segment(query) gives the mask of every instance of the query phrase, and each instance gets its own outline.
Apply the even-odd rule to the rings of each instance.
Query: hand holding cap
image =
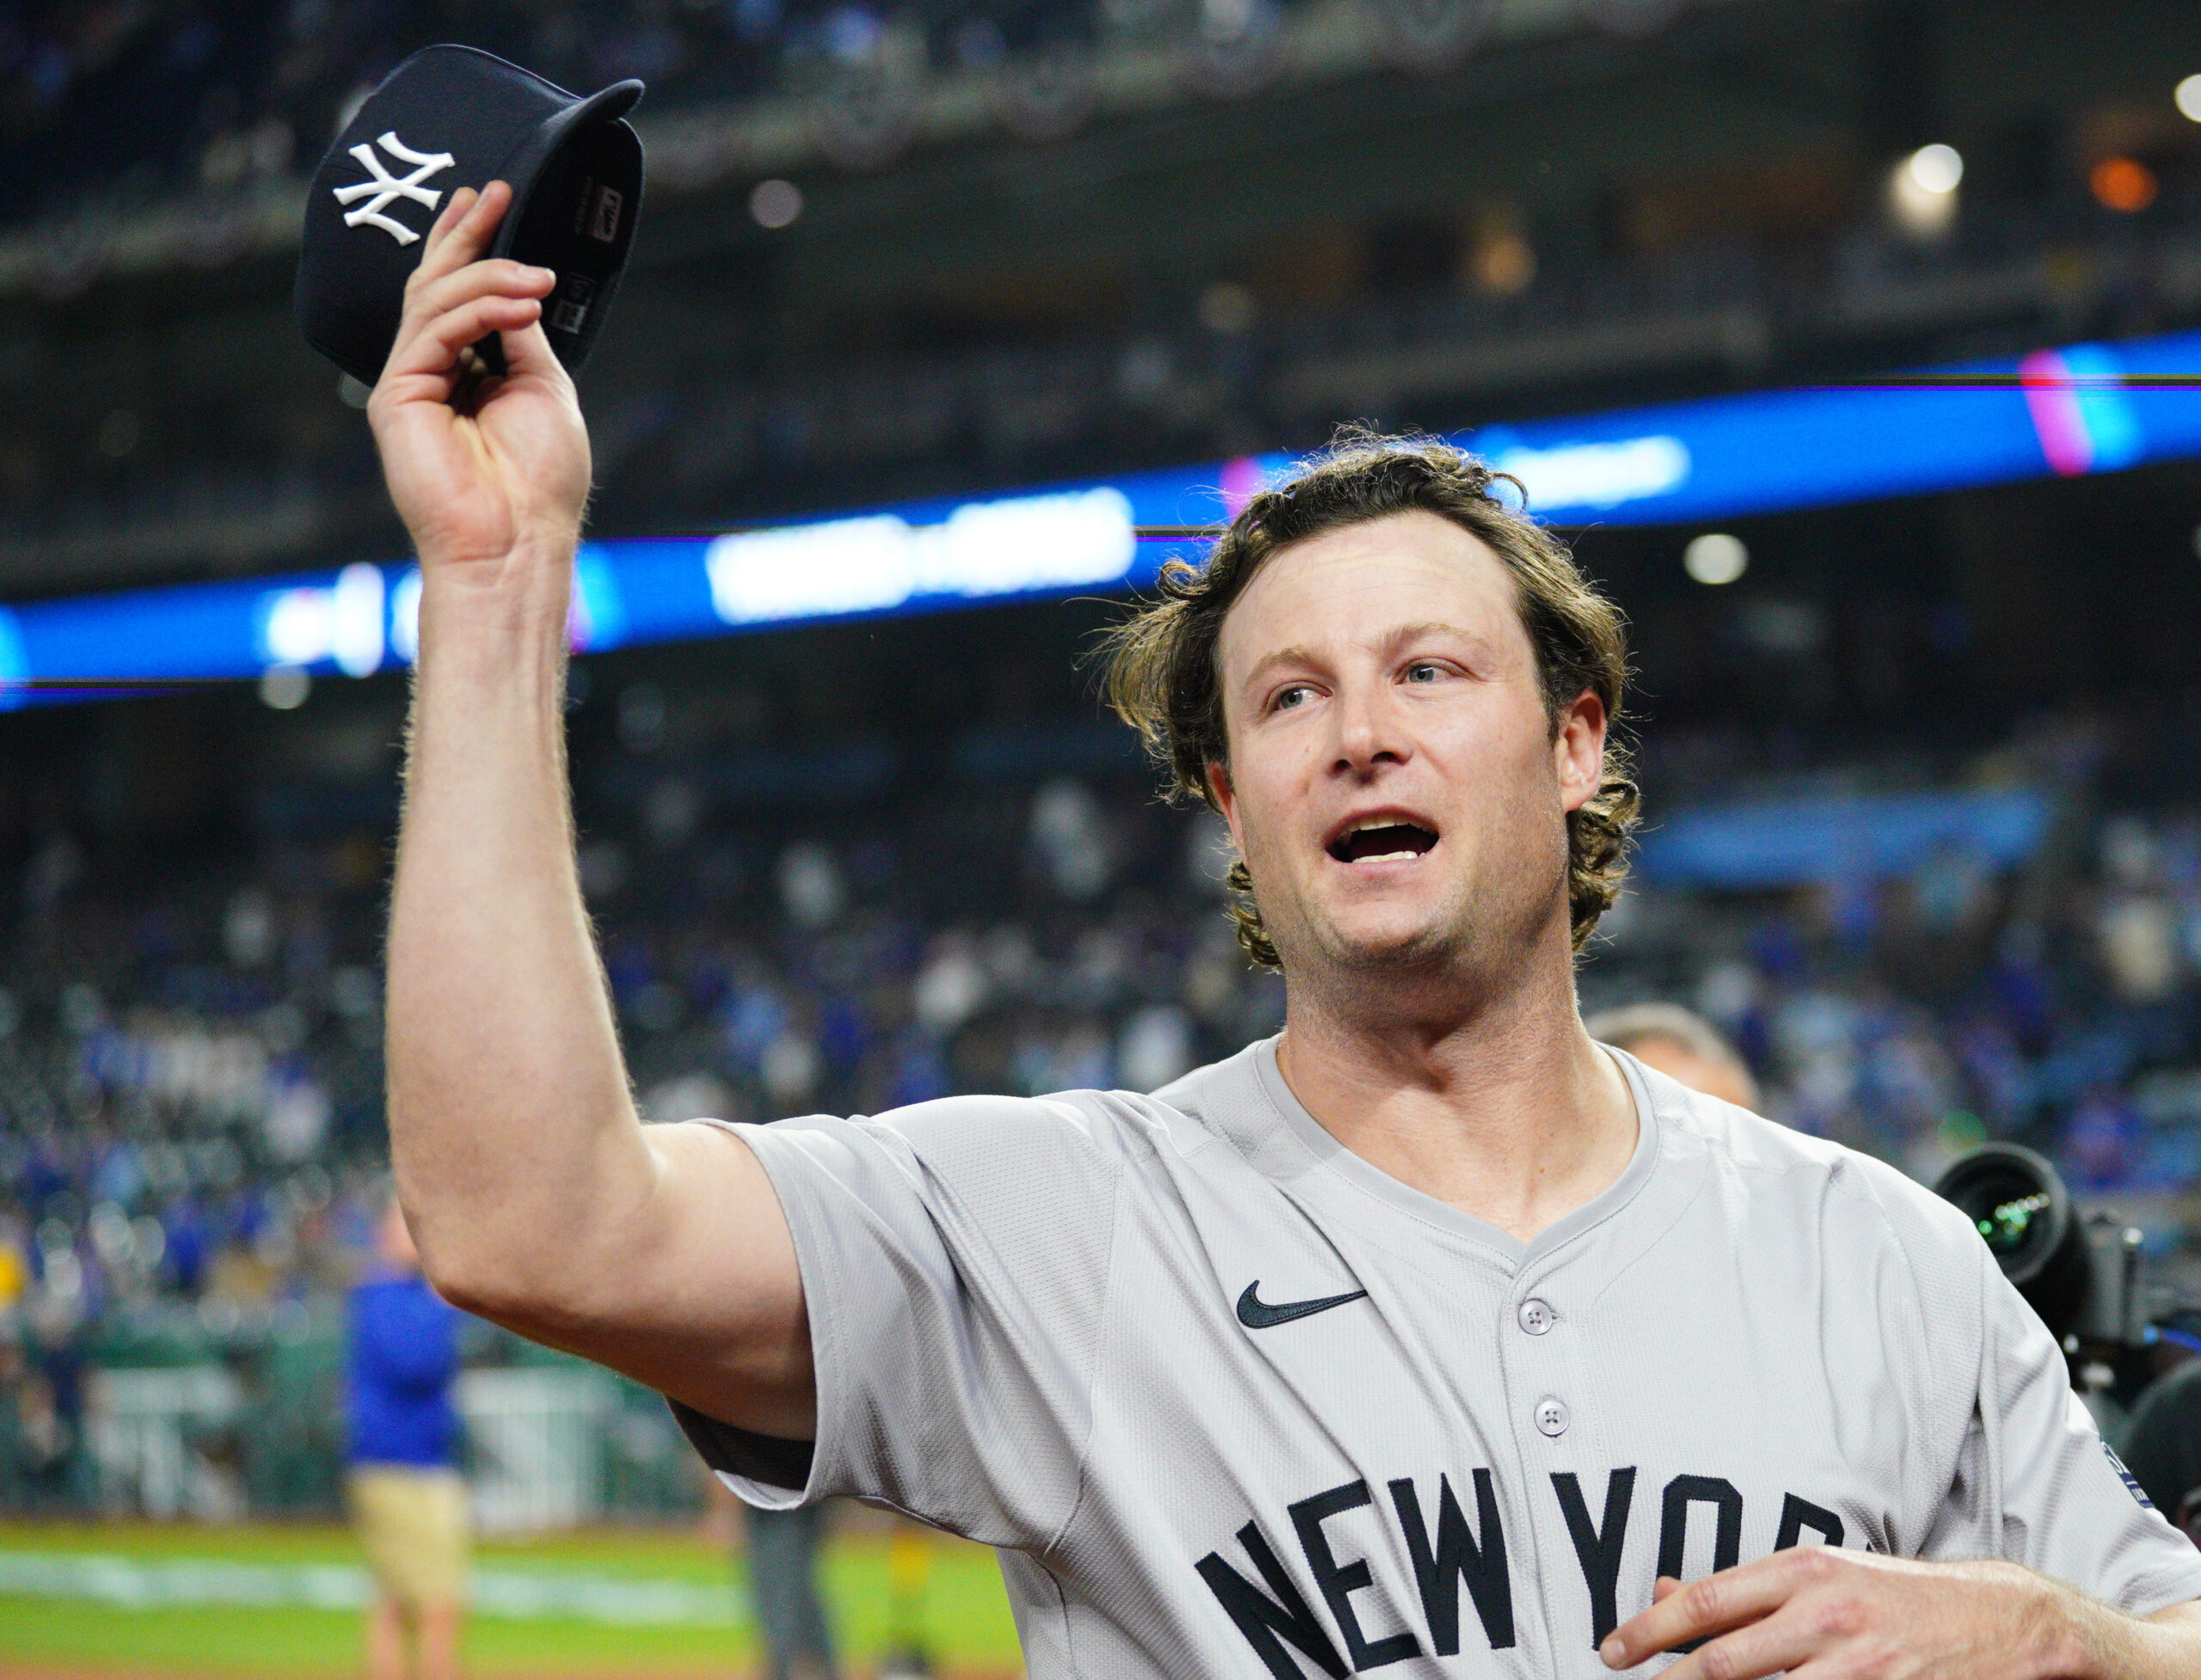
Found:
[[[515,193],[488,254],[548,268],[558,277],[541,322],[553,350],[567,370],[577,371],[595,344],[632,245],[643,189],[641,141],[623,117],[643,95],[643,83],[627,79],[585,99],[494,56],[463,46],[430,46],[403,61],[366,100],[322,161],[309,194],[293,307],[307,341],[353,377],[370,385],[378,379],[399,328],[407,280],[420,259],[420,242],[452,192],[504,179]]]

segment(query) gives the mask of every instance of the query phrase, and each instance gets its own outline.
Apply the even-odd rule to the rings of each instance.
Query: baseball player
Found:
[[[635,1116],[577,880],[563,758],[562,676],[569,580],[591,466],[578,404],[537,324],[554,274],[483,256],[508,192],[457,193],[429,235],[370,417],[424,572],[419,665],[389,949],[389,1116],[397,1179],[432,1280],[452,1301],[660,1389],[729,1486],[762,1507],[869,1499],[997,1548],[1033,1677],[1585,1676],[1660,1662],[1686,1680],[1769,1675],[2186,1677],[2201,1672],[2201,1554],[2137,1493],[2069,1392],[2061,1354],[1962,1216],[1885,1167],[1692,1092],[1584,1033],[1573,960],[1615,891],[1636,794],[1608,737],[1625,669],[1618,614],[1472,461],[1436,445],[1364,439],[1247,505],[1200,571],[1180,567],[1116,640],[1112,693],[1236,842],[1242,937],[1285,976],[1288,1028],[1157,1093],[950,1099],[874,1119],[642,1127]],[[504,373],[465,354],[501,333]]]

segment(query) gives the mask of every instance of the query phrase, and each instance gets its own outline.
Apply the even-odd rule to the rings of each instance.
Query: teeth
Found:
[[[1426,826],[1412,819],[1387,815],[1379,815],[1354,820],[1332,843],[1333,854],[1344,861],[1372,862],[1413,861],[1425,854],[1419,849],[1401,849],[1382,854],[1370,854],[1355,859],[1346,855],[1346,844],[1353,837],[1373,831],[1420,828],[1428,832]]]

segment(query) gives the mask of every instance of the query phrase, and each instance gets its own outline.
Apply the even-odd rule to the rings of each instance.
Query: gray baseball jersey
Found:
[[[2062,1355],[1961,1214],[1884,1165],[1697,1094],[1622,1056],[1641,1124],[1634,1158],[1609,1190],[1525,1244],[1389,1177],[1340,1145],[1299,1104],[1278,1073],[1272,1039],[1156,1093],[951,1099],[869,1119],[813,1119],[739,1128],[777,1187],[799,1253],[817,1370],[818,1435],[808,1450],[683,1414],[696,1444],[739,1495],[768,1506],[850,1494],[997,1548],[1033,1677],[1339,1676],[1389,1666],[1403,1676],[1603,1676],[1597,1640],[1649,1603],[1656,1575],[1690,1578],[1801,1542],[1925,1557],[2011,1557],[2139,1615],[2201,1596],[2201,1553],[2137,1494],[2070,1390]]]

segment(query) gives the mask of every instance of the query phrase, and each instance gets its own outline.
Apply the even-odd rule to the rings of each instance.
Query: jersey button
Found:
[[[1522,1330],[1531,1336],[1545,1335],[1555,1321],[1555,1315],[1546,1302],[1532,1297],[1521,1303],[1517,1310],[1517,1320]]]
[[[1535,1421],[1538,1430],[1548,1437],[1555,1438],[1564,1433],[1569,1424],[1569,1410],[1560,1400],[1548,1397],[1538,1403],[1535,1413]]]

